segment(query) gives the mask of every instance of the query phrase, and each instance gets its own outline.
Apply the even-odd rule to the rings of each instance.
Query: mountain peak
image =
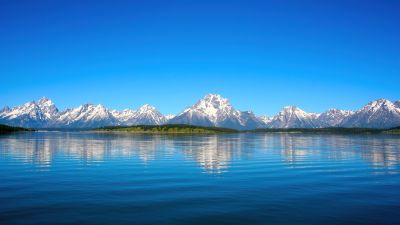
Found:
[[[297,114],[308,114],[305,111],[296,106],[285,106],[281,112],[279,113],[283,113],[288,114],[286,113],[294,114],[292,113]]]
[[[177,115],[171,114],[167,114],[166,116],[165,114],[165,118],[167,121],[175,117]]]
[[[59,111],[57,110],[55,105],[50,99],[46,97],[42,97],[42,98],[38,100],[36,104],[42,109],[47,109],[53,111]]]
[[[148,104],[145,104],[139,108],[138,111],[156,111],[156,108],[155,107]]]
[[[373,106],[378,105],[382,105],[391,103],[392,102],[383,98],[381,98],[376,100],[375,100],[368,103],[368,105],[372,105]]]
[[[370,102],[365,106],[361,109],[358,111],[377,111],[381,109],[381,108],[385,108],[389,110],[395,110],[396,108],[395,104],[388,100],[382,98]]]
[[[225,108],[231,108],[231,106],[230,101],[226,98],[225,98],[220,95],[216,94],[208,94],[202,99],[196,103],[194,107],[197,108],[202,109],[206,111],[214,111]]]
[[[346,115],[354,113],[353,111],[349,110],[344,110],[335,108],[331,108],[322,113],[323,114],[348,114]]]
[[[134,118],[131,122],[133,123],[131,124],[146,125],[150,125],[155,124],[159,125],[164,123],[166,119],[165,118],[155,107],[148,104],[145,104],[137,110],[134,114]]]
[[[22,105],[24,107],[28,107],[37,106],[37,103],[33,100],[28,102],[27,102]]]
[[[311,128],[318,127],[317,120],[316,122],[316,117],[318,117],[318,114],[312,113],[308,113],[299,108],[295,106],[286,106],[275,116],[273,118],[268,124],[270,127],[275,128]]]
[[[347,118],[342,122],[341,126],[348,127],[359,127],[380,128],[388,128],[398,126],[400,123],[400,109],[396,107],[396,105],[390,101],[385,99],[378,99],[370,102],[362,108],[358,110],[353,114]]]
[[[180,124],[189,124],[203,126],[211,126],[233,128],[238,129],[242,129],[246,128],[249,129],[257,127],[261,124],[260,120],[251,112],[242,112],[235,109],[231,104],[229,100],[217,94],[208,94],[200,100],[194,105],[186,109],[180,114],[170,120],[169,123]]]
[[[208,95],[207,93],[206,97],[205,95],[203,99],[225,99],[225,98],[218,94],[209,93]]]
[[[225,115],[229,114],[234,110],[230,103],[228,99],[224,98],[220,95],[216,94],[208,94],[202,99],[198,101],[195,105],[190,108],[186,109],[185,112],[195,112],[199,113],[203,116],[207,117],[209,119],[213,122],[217,121],[219,115]]]
[[[299,108],[295,106],[286,106],[282,108],[284,109],[282,110],[289,111],[297,111]]]
[[[273,118],[265,115],[261,116],[259,116],[259,119],[265,124],[267,124],[271,122]]]
[[[0,123],[8,124],[18,126],[42,128],[43,127],[96,127],[110,125],[149,125],[169,123],[233,128],[238,129],[251,129],[264,127],[277,128],[308,128],[341,126],[346,127],[371,127],[382,128],[400,126],[400,101],[392,102],[382,98],[370,102],[356,112],[332,108],[320,114],[306,112],[296,106],[286,106],[279,113],[273,117],[262,116],[258,117],[251,111],[239,111],[232,106],[229,100],[218,94],[208,94],[178,115],[164,115],[157,111],[155,107],[148,104],[143,105],[137,110],[126,109],[122,111],[114,110],[110,110],[99,104],[92,104],[88,103],[75,108],[65,110],[60,112],[49,98],[45,97],[35,101],[31,101],[19,106],[0,110]]]
[[[50,99],[44,96],[45,97],[40,98],[38,101],[38,103],[41,103],[52,102]]]
[[[322,126],[329,127],[335,127],[342,123],[344,119],[350,116],[355,113],[353,111],[336,109],[337,108],[331,108],[326,111],[322,113],[318,116],[318,119]]]

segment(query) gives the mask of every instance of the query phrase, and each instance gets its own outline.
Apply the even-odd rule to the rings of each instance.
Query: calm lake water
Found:
[[[0,136],[0,224],[207,224],[400,224],[400,136],[392,135],[314,135],[292,134],[236,134],[192,136],[108,134],[83,132],[33,132]]]

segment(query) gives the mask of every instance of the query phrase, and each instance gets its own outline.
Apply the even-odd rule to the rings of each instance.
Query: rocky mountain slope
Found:
[[[184,124],[201,126],[222,127],[242,130],[260,128],[308,128],[341,127],[380,128],[387,128],[400,126],[400,101],[393,102],[383,99],[372,101],[355,112],[346,110],[330,109],[322,113],[313,113],[307,112],[295,106],[284,107],[278,114],[272,117],[262,116],[256,116],[252,111],[241,111],[234,108],[228,99],[216,94],[209,94],[177,115],[163,115],[154,107],[146,104],[136,110],[126,109],[121,111],[111,110],[100,104],[85,104],[75,108],[60,111],[50,99],[44,98],[11,108],[6,106],[0,112],[0,124],[32,128],[92,128],[106,126],[156,125],[169,124]]]
[[[234,108],[231,104],[229,100],[219,95],[213,94],[209,94],[199,101],[194,105],[186,109],[175,117],[168,121],[169,123],[174,124],[186,124],[202,126],[210,126],[231,128],[238,129],[253,129],[262,126],[264,123],[251,112],[242,112]]]

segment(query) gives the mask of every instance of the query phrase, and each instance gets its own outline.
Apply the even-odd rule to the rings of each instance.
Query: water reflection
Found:
[[[308,161],[318,159],[325,159],[342,161],[348,159],[360,159],[379,167],[390,168],[398,164],[400,160],[400,138],[393,135],[315,135],[285,134],[245,134],[192,136],[188,135],[171,136],[167,135],[144,135],[114,134],[79,132],[37,132],[0,136],[0,151],[1,157],[14,157],[27,163],[31,163],[43,167],[50,167],[56,156],[60,154],[69,158],[78,160],[85,165],[91,165],[122,156],[124,159],[137,158],[146,164],[158,159],[167,159],[179,155],[183,156],[188,161],[194,161],[207,172],[212,173],[226,172],[235,160],[242,160],[256,158],[265,158],[276,156],[280,157],[285,164],[294,167],[301,165]]]
[[[241,149],[241,143],[238,138],[231,138],[224,136],[215,135],[213,136],[206,136],[201,138],[201,140],[198,140],[198,137],[192,136],[187,137],[185,142],[181,149],[182,153],[188,158],[196,161],[203,168],[207,171],[214,172],[222,172],[226,170],[231,160],[236,157],[240,158],[242,153]],[[172,145],[174,142],[172,139]]]

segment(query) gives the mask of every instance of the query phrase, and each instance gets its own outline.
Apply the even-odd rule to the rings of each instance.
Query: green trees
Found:
[[[32,129],[28,129],[20,127],[14,127],[6,125],[0,124],[0,134],[8,133],[12,132],[21,131],[33,131]]]
[[[186,134],[186,133],[195,134],[202,134],[225,133],[231,133],[238,132],[237,130],[225,128],[209,127],[205,127],[189,125],[179,124],[168,124],[166,125],[140,125],[124,127],[104,127],[95,130],[100,131],[119,131],[123,132],[142,133],[158,133],[177,134],[181,133]]]

